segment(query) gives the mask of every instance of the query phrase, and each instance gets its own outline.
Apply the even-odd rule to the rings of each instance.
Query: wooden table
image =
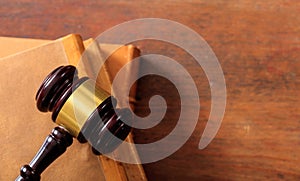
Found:
[[[185,145],[172,155],[160,161],[144,165],[148,180],[281,180],[300,180],[300,119],[300,107],[298,109],[300,81],[299,77],[300,69],[300,1],[258,1],[246,0],[242,1],[234,0],[229,2],[224,0],[208,1],[140,1],[115,1],[111,2],[99,1],[45,2],[22,0],[20,1],[0,1],[0,36],[7,36],[50,39],[54,39],[70,33],[80,33],[84,39],[96,36],[107,29],[122,22],[138,18],[149,17],[164,18],[177,21],[192,28],[208,42],[217,56],[223,69],[227,86],[227,104],[225,116],[218,134],[211,144],[204,150],[197,149],[199,141],[210,111],[210,100],[209,85],[204,73],[195,68],[191,62],[193,58],[181,49],[177,47],[155,41],[136,42],[143,54],[156,53],[168,56],[178,61],[193,75],[198,75],[195,79],[197,84],[201,102],[201,108],[199,120],[195,131]],[[179,116],[180,107],[178,94],[171,83],[157,76],[149,76],[139,80],[139,91],[136,111],[138,115],[149,115],[148,100],[153,94],[158,93],[165,97],[169,107],[166,115],[160,125],[150,129],[135,131],[135,142],[140,143],[147,143],[160,139],[173,129]]]

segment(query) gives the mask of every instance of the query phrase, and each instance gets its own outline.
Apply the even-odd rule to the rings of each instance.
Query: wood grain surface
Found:
[[[178,47],[156,41],[142,41],[133,43],[140,47],[142,54],[156,53],[168,56],[181,63],[194,78],[199,92],[201,103],[201,110],[197,126],[191,137],[183,147],[170,156],[157,162],[144,165],[145,170],[148,180],[300,180],[300,174],[300,121],[300,109],[297,104],[300,100],[299,96],[300,50],[300,2],[289,0],[272,0],[268,1],[236,0],[229,1],[223,0],[201,1],[120,1],[56,1],[52,3],[41,1],[31,1],[27,0],[15,1],[0,1],[0,36],[27,37],[31,38],[54,39],[70,33],[80,33],[84,39],[96,36],[107,29],[122,22],[138,18],[153,17],[170,19],[186,25],[201,35],[211,46],[218,58],[223,69],[227,86],[227,104],[225,116],[218,134],[211,144],[204,150],[198,150],[198,144],[210,111],[210,96],[209,85],[203,71],[196,67],[191,56]],[[180,99],[174,85],[167,80],[157,76],[148,76],[139,80],[138,94],[136,106],[136,114],[145,116],[149,114],[148,101],[152,95],[159,94],[163,96],[168,104],[168,110],[163,120],[159,125],[147,130],[135,130],[135,139],[136,143],[148,143],[160,139],[169,133],[175,127],[180,111]],[[145,69],[152,67],[140,65]]]

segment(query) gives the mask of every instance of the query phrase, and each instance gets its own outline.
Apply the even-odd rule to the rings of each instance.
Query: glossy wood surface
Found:
[[[46,138],[43,144],[40,149],[32,160],[29,165],[24,165],[20,170],[20,176],[15,180],[18,181],[38,181],[42,178],[40,176],[43,171],[54,161],[66,151],[69,146],[73,143],[73,137],[63,128],[59,127],[55,127],[52,131],[50,135]]]
[[[210,111],[210,100],[209,85],[203,72],[192,63],[193,59],[180,48],[155,41],[147,41],[134,43],[140,47],[142,54],[156,53],[168,56],[178,61],[193,75],[197,75],[195,79],[201,100],[201,110],[199,119],[196,129],[186,144],[179,150],[169,157],[158,162],[144,165],[145,171],[149,180],[275,180],[300,180],[300,174],[300,124],[299,120],[300,112],[298,105],[299,100],[300,34],[300,2],[288,0],[253,1],[249,0],[241,1],[237,0],[227,1],[223,0],[207,1],[114,1],[110,2],[102,1],[75,1],[69,2],[59,1],[51,3],[42,1],[24,1],[0,1],[0,36],[9,36],[48,39],[54,39],[70,33],[80,33],[84,39],[96,36],[105,30],[120,23],[137,18],[152,17],[171,19],[188,26],[201,35],[210,45],[217,56],[224,71],[227,87],[227,104],[225,116],[217,136],[211,144],[204,150],[198,150],[198,144]],[[179,116],[180,107],[178,94],[173,85],[160,77],[153,76],[144,78],[139,81],[138,96],[136,111],[140,116],[149,114],[148,103],[149,97],[154,93],[158,93],[165,97],[168,104],[168,111],[163,121],[158,126],[148,130],[135,130],[135,141],[139,143],[147,143],[160,139],[173,129]]]

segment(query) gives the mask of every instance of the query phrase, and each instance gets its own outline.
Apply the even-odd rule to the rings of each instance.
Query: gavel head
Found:
[[[130,120],[132,114],[129,109],[115,109],[116,99],[100,88],[95,87],[95,82],[87,77],[79,78],[75,67],[70,65],[58,67],[45,78],[36,95],[37,107],[41,112],[52,112],[52,120],[57,124],[63,127],[74,137],[78,139],[81,143],[88,142],[92,145],[94,154],[107,153],[112,152],[127,136],[132,128],[121,120]]]

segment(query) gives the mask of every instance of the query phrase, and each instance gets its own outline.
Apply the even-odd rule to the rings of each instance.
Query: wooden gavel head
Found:
[[[112,106],[116,104],[116,100],[105,91],[103,89],[95,87],[95,82],[87,77],[78,78],[77,71],[74,66],[68,65],[70,66],[62,66],[57,68],[46,77],[36,95],[37,107],[40,111],[45,112],[49,111],[52,112],[52,120],[59,125],[65,128],[72,136],[76,138],[82,143],[89,141],[95,149],[102,153],[107,153],[113,151],[121,142],[113,138],[118,138],[123,141],[127,136],[131,128],[120,120],[123,118],[127,120],[131,112],[127,109],[116,109]],[[117,110],[119,114],[115,114]]]
[[[127,136],[132,128],[121,120],[130,120],[132,115],[130,109],[115,109],[116,99],[102,89],[95,86],[95,82],[87,77],[79,78],[75,66],[67,65],[69,66],[61,66],[52,71],[45,79],[39,89],[36,95],[36,100],[37,108],[43,112],[52,112],[52,120],[60,126],[55,128],[52,132],[46,139],[43,145],[29,165],[26,165],[21,168],[20,175],[16,180],[39,180],[41,172],[66,150],[66,148],[72,144],[72,137],[77,138],[81,143],[90,142],[93,152],[98,155],[111,152],[118,147]]]

